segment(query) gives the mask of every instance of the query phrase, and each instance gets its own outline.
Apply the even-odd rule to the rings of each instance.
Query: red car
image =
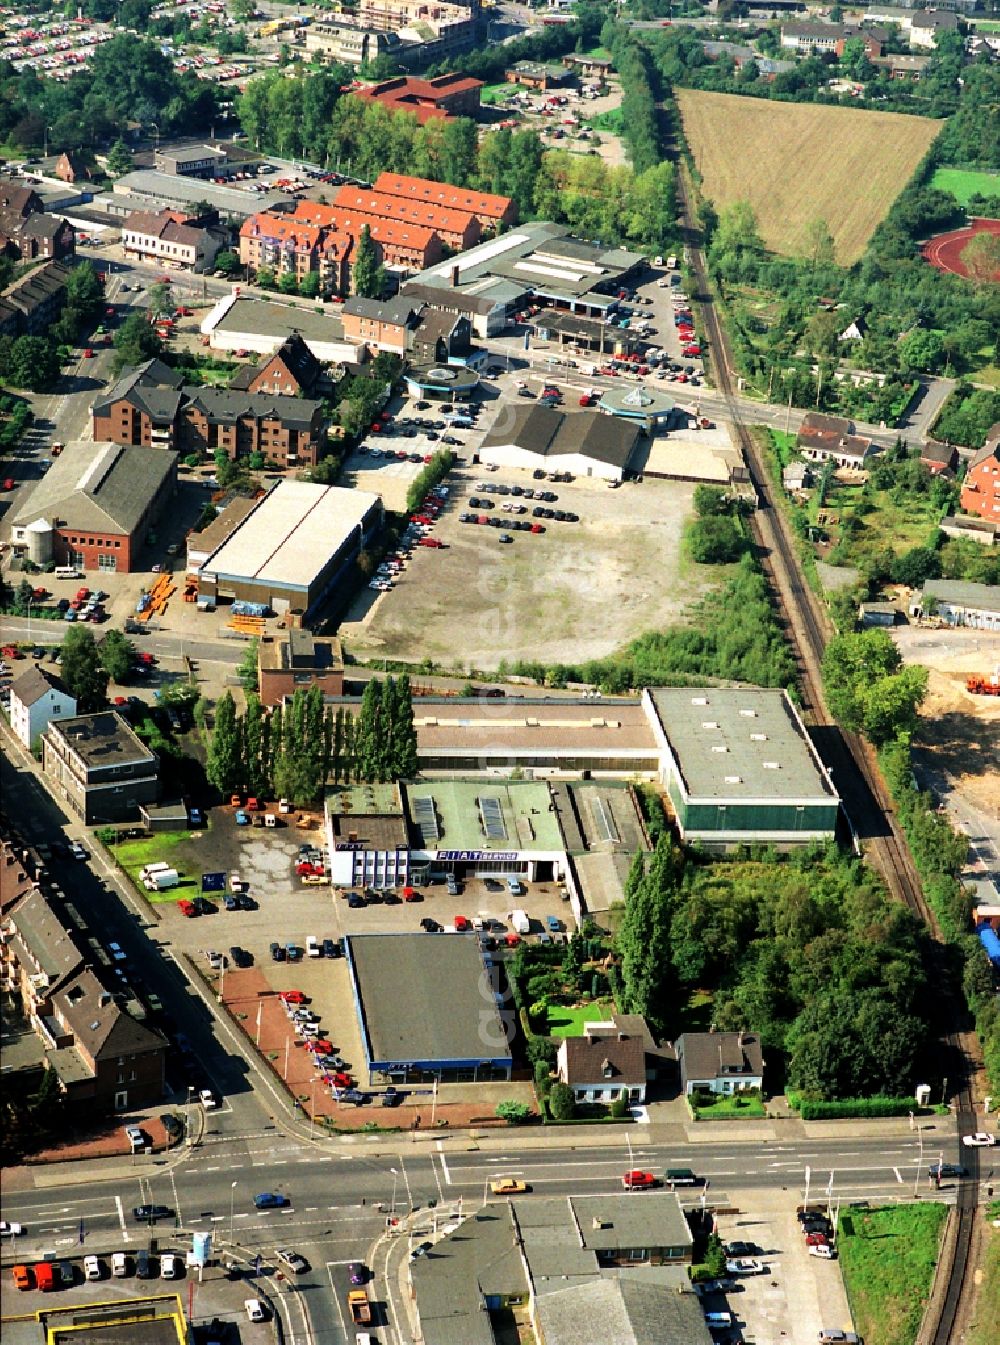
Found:
[[[391,419],[391,413],[387,410],[382,412],[380,417],[383,422],[389,422]]]
[[[530,532],[534,534],[540,534],[545,532],[544,525],[537,523],[531,525]]]
[[[3,489],[6,491],[10,491],[14,489],[15,483],[14,478],[10,477],[3,478]]]
[[[308,1044],[313,1053],[319,1055],[326,1055],[334,1053],[333,1043],[322,1038],[318,1038],[307,1043],[302,1043],[303,1045]]]
[[[652,1189],[656,1187],[658,1183],[656,1177],[651,1173],[639,1170],[633,1170],[623,1174],[622,1181],[623,1187],[627,1190],[637,1190]]]
[[[336,1072],[333,1076],[333,1080],[336,1087],[341,1088],[349,1088],[353,1086],[353,1079],[349,1074],[342,1072]]]
[[[299,1005],[304,1004],[306,1000],[305,994],[301,990],[293,989],[280,992],[279,998],[284,1002]]]
[[[112,317],[115,315],[115,311],[114,307],[108,306],[105,310],[105,317]]]
[[[137,660],[146,666],[151,666],[155,664],[155,657],[150,653],[146,652],[142,652],[137,655]]]
[[[444,543],[438,539],[430,537],[425,537],[418,539],[417,545],[424,547],[436,549],[443,549]]]
[[[810,1233],[806,1235],[805,1241],[807,1246],[828,1246],[828,1240],[824,1234],[818,1233]]]
[[[460,915],[456,915],[454,919],[454,927],[456,931],[462,932],[467,931],[470,927],[470,923],[467,917]]]
[[[186,317],[194,315],[192,309],[183,306],[176,309],[176,317]]]
[[[82,353],[84,359],[90,359],[94,358],[94,352],[92,348],[85,348]]]
[[[375,434],[380,433],[382,428],[381,424],[377,422],[373,422],[370,426],[370,432]]]
[[[683,347],[682,353],[686,357],[700,357],[701,353],[701,346],[694,344]]]
[[[593,404],[593,400],[588,393],[579,397],[579,405],[582,407],[589,407]]]
[[[170,275],[162,275],[157,278],[157,283],[169,285],[172,283]]]
[[[197,913],[196,909],[191,901],[183,899],[178,902],[178,908],[182,915],[188,918],[193,918]]]

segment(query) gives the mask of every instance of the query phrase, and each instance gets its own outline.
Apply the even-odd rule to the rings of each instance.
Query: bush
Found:
[[[628,1103],[625,1098],[619,1097],[612,1102],[610,1108],[610,1114],[613,1119],[624,1119],[628,1113]]]
[[[434,454],[430,463],[424,467],[412,481],[407,493],[406,504],[407,512],[413,512],[432,488],[441,482],[451,469],[454,462],[454,454],[449,451],[439,451]]]
[[[556,1121],[569,1121],[575,1116],[576,1104],[572,1089],[565,1083],[558,1081],[551,1086],[548,1096],[548,1105],[550,1114]]]
[[[496,1105],[495,1115],[512,1126],[522,1124],[528,1120],[532,1112],[528,1105],[514,1100],[504,1100]]]
[[[694,560],[703,564],[725,564],[737,561],[748,548],[748,540],[736,521],[729,517],[711,515],[697,519],[690,525],[688,536],[691,553]]]
[[[848,1099],[837,1101],[801,1101],[800,1115],[803,1120],[817,1120],[856,1117],[870,1118],[903,1116],[914,1110],[915,1104],[913,1097],[896,1098],[875,1096],[870,1098]]]

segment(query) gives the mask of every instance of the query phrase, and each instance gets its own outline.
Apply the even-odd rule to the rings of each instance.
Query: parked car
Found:
[[[753,1259],[726,1260],[726,1274],[737,1276],[751,1276],[765,1273],[766,1268],[759,1260]]]
[[[634,1170],[624,1173],[622,1179],[622,1184],[625,1190],[642,1190],[655,1188],[658,1184],[658,1180],[654,1174],[640,1170]]]

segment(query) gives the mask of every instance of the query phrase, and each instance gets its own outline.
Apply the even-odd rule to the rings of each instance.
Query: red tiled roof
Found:
[[[423,249],[429,247],[435,237],[434,230],[417,225],[393,222],[365,212],[331,207],[307,200],[299,200],[292,218],[299,222],[330,228],[357,237],[366,224],[369,228],[372,238],[391,245]]]
[[[390,109],[414,115],[422,123],[434,118],[446,118],[451,115],[447,107],[448,100],[457,94],[475,91],[483,87],[483,81],[456,74],[446,74],[428,80],[410,76],[398,77],[353,91],[353,96],[367,102],[376,102]]]
[[[452,209],[465,210],[483,217],[501,219],[510,208],[511,197],[471,191],[433,180],[405,175],[381,172],[373,185],[373,191],[423,201]]]
[[[460,210],[371,190],[365,190],[344,186],[338,192],[334,200],[334,206],[344,209],[378,216],[397,223],[411,223],[441,232],[464,234],[476,217],[473,212]]]

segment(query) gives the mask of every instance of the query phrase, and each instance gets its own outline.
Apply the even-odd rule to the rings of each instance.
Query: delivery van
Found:
[[[75,567],[71,566],[59,566],[53,571],[55,579],[75,579],[83,577],[82,572]]]
[[[176,887],[179,882],[179,874],[177,870],[168,867],[153,874],[145,881],[144,885],[148,891],[164,891]]]
[[[167,871],[171,866],[164,862],[158,862],[145,866],[140,872],[140,880],[144,883],[154,875],[159,872]]]

